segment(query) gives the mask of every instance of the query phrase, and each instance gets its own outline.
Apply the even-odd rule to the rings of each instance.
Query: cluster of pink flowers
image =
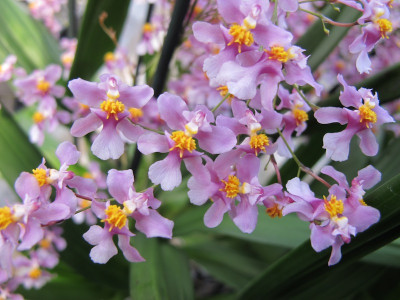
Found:
[[[47,28],[48,28],[53,35],[58,36],[61,30],[62,30],[62,26],[56,16],[56,14],[60,13],[62,6],[66,4],[68,0],[28,0],[29,9],[31,14],[35,19],[42,20]]]
[[[300,219],[310,223],[312,247],[318,252],[333,247],[329,265],[337,264],[341,257],[341,246],[350,242],[352,238],[378,221],[380,212],[363,201],[364,193],[380,181],[381,174],[372,165],[362,169],[349,185],[345,175],[328,165],[320,171],[337,182],[332,186],[297,161],[300,170],[310,173],[330,188],[322,199],[315,196],[308,185],[297,177],[282,183],[275,156],[295,159],[295,141],[307,128],[307,122],[312,114],[320,124],[338,123],[346,126],[343,131],[325,134],[322,145],[331,160],[344,161],[348,159],[351,139],[356,135],[360,138],[360,149],[367,157],[376,155],[379,147],[375,136],[376,128],[395,121],[379,103],[378,95],[371,90],[348,85],[341,73],[336,77],[343,88],[339,100],[343,107],[318,107],[308,99],[317,99],[324,87],[315,80],[302,49],[294,44],[294,36],[287,28],[297,20],[309,25],[311,19],[306,17],[293,18],[288,15],[308,5],[294,0],[281,0],[275,3],[259,0],[233,1],[219,0],[215,2],[198,1],[192,12],[193,29],[181,48],[177,59],[182,67],[192,71],[170,82],[168,88],[176,94],[166,92],[155,98],[153,89],[146,85],[130,86],[122,75],[133,66],[122,47],[104,56],[107,73],[101,75],[98,83],[76,78],[67,83],[73,97],[62,98],[62,102],[72,113],[58,110],[56,98],[64,97],[65,88],[56,84],[62,75],[61,66],[53,65],[28,75],[14,72],[16,58],[10,55],[0,67],[0,81],[8,81],[15,75],[14,86],[21,102],[27,106],[36,105],[30,136],[32,142],[42,145],[45,131],[52,131],[60,123],[73,122],[70,132],[73,137],[80,138],[90,134],[92,153],[101,160],[118,159],[125,153],[125,144],[136,143],[141,154],[166,153],[162,159],[152,163],[148,171],[148,177],[154,186],[139,192],[135,191],[133,170],[109,170],[106,176],[95,162],[87,166],[91,174],[78,176],[67,168],[79,162],[80,153],[71,142],[62,142],[55,152],[60,161],[60,170],[47,168],[44,161],[30,173],[23,172],[16,181],[15,188],[23,202],[0,207],[0,297],[10,297],[20,283],[28,287],[39,287],[52,277],[47,271],[58,263],[58,252],[66,247],[57,223],[72,218],[77,222],[92,225],[82,237],[93,246],[89,256],[95,263],[105,263],[118,252],[114,239],[116,234],[119,248],[129,262],[139,262],[145,260],[130,243],[133,225],[148,237],[172,238],[173,222],[160,215],[157,210],[162,203],[154,196],[155,185],[164,191],[172,191],[182,183],[182,161],[190,177],[187,182],[189,201],[195,205],[204,205],[210,200],[210,205],[204,217],[206,227],[216,227],[221,223],[226,213],[242,232],[251,233],[256,228],[260,206],[271,217],[280,217],[296,212]],[[362,1],[338,1],[363,12],[357,23],[362,25],[361,34],[345,45],[358,57],[352,72],[368,73],[370,69],[368,54],[381,39],[386,39],[393,29],[389,11],[391,1],[366,0]],[[141,56],[159,51],[166,27],[163,15],[156,13],[149,23],[144,24],[142,41],[137,48]],[[63,40],[61,44],[65,51],[62,55],[65,77],[70,70],[76,47],[76,40]],[[272,167],[277,177],[277,182],[266,186],[259,174]],[[32,1],[31,9],[37,9],[38,5],[48,1]],[[52,13],[56,12],[62,2],[51,1],[54,5]],[[159,5],[169,10],[170,2],[160,1]],[[312,88],[306,95],[300,87]],[[38,11],[32,10],[40,18],[44,18]],[[204,16],[203,21],[196,21],[198,16]],[[266,156],[271,163],[266,165]]]

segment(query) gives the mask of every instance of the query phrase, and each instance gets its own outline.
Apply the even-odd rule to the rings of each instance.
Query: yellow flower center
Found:
[[[33,169],[32,172],[38,183],[40,187],[47,183],[47,177],[46,170],[45,170],[41,168],[35,168],[37,169]]]
[[[42,239],[39,243],[40,247],[45,249],[49,249],[51,245],[51,241],[48,239]]]
[[[45,120],[45,116],[40,112],[39,113],[38,111],[34,113],[32,118],[34,122],[35,123],[37,124],[43,122],[41,121]]]
[[[62,55],[61,58],[61,60],[63,65],[68,65],[72,63],[74,59],[74,56],[65,54],[66,55]]]
[[[228,180],[229,181],[221,180],[221,182],[225,185],[223,189],[221,189],[219,190],[225,192],[227,197],[230,198],[235,198],[239,192],[240,191],[239,188],[240,183],[239,179],[235,176],[233,175],[229,175]]]
[[[363,199],[359,199],[360,204],[364,206],[368,206]]]
[[[282,216],[282,210],[278,204],[276,203],[271,207],[266,209],[266,213],[272,218],[278,217],[281,218]]]
[[[309,118],[307,112],[299,108],[299,106],[297,106],[292,110],[293,114],[296,121],[296,125],[298,126],[302,124],[303,122],[308,121]]]
[[[274,46],[269,50],[263,50],[269,55],[268,57],[269,59],[274,60],[281,61],[279,62],[286,63],[290,58],[291,60],[294,56],[291,52],[290,54],[290,49],[286,51],[285,51],[284,47],[278,46]]]
[[[45,94],[49,91],[50,87],[50,83],[47,81],[43,79],[42,79],[40,80],[39,80],[36,86],[39,91],[44,94]]]
[[[197,5],[194,7],[193,14],[196,16],[202,12],[204,10],[198,5]]]
[[[181,159],[183,156],[183,154],[185,150],[191,152],[196,149],[196,143],[194,139],[190,136],[186,134],[182,131],[175,131],[171,134],[170,138],[175,142],[175,145],[169,150],[171,151],[175,149],[179,149]]]
[[[89,172],[85,172],[82,177],[90,179],[94,179],[93,175]]]
[[[342,214],[344,209],[343,202],[342,200],[337,200],[335,195],[332,195],[330,200],[328,201],[325,196],[323,196],[325,204],[324,206],[326,211],[330,214],[331,218],[335,218],[336,217],[340,214]]]
[[[3,230],[7,228],[11,223],[15,222],[10,207],[5,206],[5,207],[0,208],[0,230]]]
[[[127,221],[127,217],[126,215],[121,208],[116,205],[110,205],[105,211],[107,217],[106,219],[102,219],[101,222],[107,222],[110,226],[109,232],[110,231],[116,227],[120,229],[125,226]]]
[[[244,26],[238,25],[239,24],[234,24],[230,26],[229,34],[233,37],[232,39],[228,44],[228,46],[234,44],[232,43],[237,43],[238,45],[238,52],[241,53],[241,47],[243,44],[247,46],[251,46],[254,42],[253,36],[249,29]]]
[[[33,267],[29,273],[29,277],[33,279],[37,279],[41,276],[42,272],[41,271],[38,267],[34,267],[34,269]]]
[[[103,111],[107,113],[107,119],[109,119],[111,115],[112,116],[118,121],[118,113],[120,113],[124,111],[125,109],[125,107],[123,103],[122,102],[108,99],[108,100],[102,102],[100,106],[100,107]]]
[[[258,155],[259,152],[267,150],[265,148],[265,146],[269,146],[269,141],[268,137],[264,134],[257,134],[259,135],[255,135],[251,136],[250,143],[250,147],[255,150],[255,154]]]
[[[145,23],[142,28],[143,32],[145,33],[149,33],[153,31],[154,30],[154,26],[150,23]]]
[[[365,123],[366,127],[369,128],[370,128],[370,123],[374,124],[377,120],[377,116],[375,112],[372,110],[375,106],[375,103],[371,103],[370,101],[366,100],[364,104],[359,108],[360,122],[361,123]]]
[[[104,56],[104,61],[106,62],[110,62],[115,61],[115,56],[113,52],[107,52]]]
[[[131,119],[135,122],[138,122],[139,120],[143,115],[143,111],[139,108],[129,108],[129,111],[131,115]]]
[[[388,38],[388,33],[392,32],[393,29],[392,24],[389,20],[382,18],[383,19],[379,19],[375,22],[378,24],[382,39],[383,38]]]
[[[220,94],[224,99],[228,93],[229,95],[227,98],[227,100],[229,104],[231,103],[234,96],[232,94],[229,94],[228,88],[227,86],[221,86],[217,88],[217,92],[218,90]]]

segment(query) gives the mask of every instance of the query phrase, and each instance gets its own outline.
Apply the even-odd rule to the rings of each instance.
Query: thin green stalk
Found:
[[[278,13],[278,0],[273,1],[275,2],[274,5],[274,9],[272,18],[272,22],[275,24],[277,24],[278,20],[277,11]]]
[[[294,86],[294,87],[303,100],[311,107],[314,112],[320,108],[320,107],[312,103],[308,100],[300,89],[296,83]]]
[[[228,92],[223,99],[210,111],[214,113],[224,102],[230,95]]]
[[[291,154],[294,160],[299,167],[300,168],[304,167],[303,166],[303,165],[294,153],[294,152],[289,145],[287,141],[283,135],[279,128],[277,128],[278,133],[284,142],[287,148]]]
[[[328,35],[330,31],[326,28],[325,23],[326,17],[325,17],[322,15],[318,13],[313,12],[302,8],[299,8],[299,10],[310,14],[320,19],[321,20],[324,32]]]

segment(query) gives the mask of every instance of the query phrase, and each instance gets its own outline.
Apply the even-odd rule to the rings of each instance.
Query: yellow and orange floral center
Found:
[[[239,189],[240,183],[239,179],[235,176],[233,175],[229,175],[228,180],[229,181],[221,180],[222,183],[224,183],[224,188],[223,188],[219,190],[225,192],[227,197],[230,198],[235,198],[238,194],[240,191],[240,187]]]
[[[89,172],[85,172],[82,177],[90,179],[94,179],[93,175]]]
[[[138,108],[130,108],[128,109],[130,113],[130,115],[132,120],[136,122],[143,116],[143,112],[142,109]]]
[[[47,81],[43,79],[42,79],[38,81],[36,87],[41,93],[46,94],[50,89],[50,83]]]
[[[264,134],[257,134],[259,135],[255,135],[251,136],[250,142],[250,146],[253,150],[254,149],[256,155],[258,155],[258,153],[262,151],[266,151],[265,146],[269,146],[269,141],[268,137]]]
[[[363,199],[359,199],[360,204],[364,206],[368,206],[366,203]]]
[[[331,218],[335,218],[336,217],[340,214],[342,214],[344,209],[343,202],[342,200],[337,200],[335,195],[332,195],[329,201],[327,200],[325,196],[323,197],[324,199],[325,204],[324,207],[331,217]]]
[[[107,217],[106,219],[102,219],[101,222],[107,222],[110,226],[109,232],[110,231],[116,227],[120,229],[125,226],[127,221],[127,217],[123,210],[119,207],[116,205],[110,205],[105,211]]]
[[[281,218],[282,216],[282,209],[281,209],[279,204],[275,203],[274,206],[271,207],[266,209],[266,213],[272,218],[278,217]]]
[[[108,100],[103,101],[100,106],[100,107],[103,111],[107,113],[107,119],[109,119],[111,115],[112,116],[116,119],[114,120],[118,120],[118,113],[124,112],[125,108],[124,104],[122,102],[108,99]]]
[[[229,104],[231,103],[234,96],[231,94],[229,94],[228,87],[226,86],[221,86],[217,88],[217,92],[218,90],[220,94],[223,98],[227,97],[227,100]]]
[[[193,14],[196,16],[202,12],[203,10],[201,6],[197,5],[194,7]]]
[[[116,60],[115,56],[113,52],[107,52],[104,56],[104,61],[107,62],[112,62]]]
[[[371,103],[370,101],[366,100],[364,104],[360,107],[359,106],[360,123],[365,123],[366,127],[369,128],[371,123],[373,124],[376,123],[377,119],[377,117],[376,113],[372,110],[375,106],[375,103]]]
[[[39,243],[39,245],[41,248],[48,249],[49,249],[51,245],[51,241],[49,239],[45,238],[46,239],[42,239]]]
[[[175,145],[169,150],[171,151],[175,149],[179,149],[180,154],[181,159],[185,150],[191,152],[196,149],[196,143],[194,139],[193,138],[182,131],[175,131],[171,134],[170,138],[175,142]]]
[[[38,111],[34,113],[32,117],[32,118],[35,124],[36,122],[36,124],[40,123],[45,120],[45,116],[40,112],[39,113]]]
[[[74,56],[67,54],[65,54],[61,56],[61,60],[63,65],[68,65],[72,63],[74,59]]]
[[[293,58],[294,56],[290,51],[290,49],[286,51],[285,51],[284,47],[278,46],[274,46],[269,50],[263,50],[268,54],[268,58],[272,60],[276,60],[282,62],[282,63],[286,63],[288,60]]]
[[[37,279],[41,276],[42,272],[41,271],[38,267],[34,267],[34,269],[33,267],[29,273],[29,277],[32,279]]]
[[[379,19],[375,22],[378,24],[382,39],[383,38],[388,38],[388,36],[387,34],[393,31],[392,22],[386,19],[382,18],[380,19]]]
[[[186,48],[191,48],[192,46],[192,44],[190,40],[186,40],[183,42],[183,46]]]
[[[232,24],[229,30],[229,34],[232,36],[232,40],[228,43],[228,46],[234,44],[232,43],[237,43],[238,45],[238,52],[241,53],[241,47],[243,44],[247,46],[251,46],[254,42],[253,36],[249,29],[244,26],[243,26],[236,24]]]
[[[298,126],[302,124],[304,122],[308,121],[309,118],[307,112],[299,108],[299,106],[296,106],[292,111],[295,119],[296,121],[296,125]]]
[[[153,31],[154,30],[154,26],[150,23],[145,23],[142,28],[143,32],[145,33],[149,33]]]
[[[13,215],[11,211],[10,207],[5,206],[5,207],[0,208],[0,230],[3,230],[7,228],[11,223],[15,222]]]
[[[91,201],[83,199],[80,199],[79,204],[80,208],[83,209],[91,206]]]
[[[37,169],[33,169],[32,172],[38,183],[40,187],[47,183],[47,177],[46,170],[45,170],[41,168],[35,168]]]
[[[81,109],[85,111],[89,110],[91,108],[87,105],[82,103],[79,103],[80,110]]]

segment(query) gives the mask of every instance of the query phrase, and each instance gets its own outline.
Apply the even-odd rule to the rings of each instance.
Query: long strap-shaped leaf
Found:
[[[18,57],[18,65],[23,67],[29,72],[36,68],[42,68],[51,63],[58,63],[60,54],[58,45],[56,41],[45,27],[40,22],[33,19],[27,12],[23,10],[20,4],[13,0],[0,0],[0,61],[2,62],[7,55],[14,54]]]
[[[13,187],[16,179],[22,171],[30,171],[41,163],[42,156],[37,148],[30,143],[27,136],[14,120],[12,116],[7,112],[5,108],[0,108],[0,115],[0,171],[10,186]]]
[[[335,272],[339,272],[341,268],[353,262],[363,256],[387,244],[400,236],[400,174],[393,178],[372,192],[365,198],[366,202],[379,209],[381,213],[381,220],[376,224],[366,231],[360,234],[349,243],[351,244],[342,246],[342,252],[343,256],[342,260],[337,266],[329,267],[327,266],[330,250],[326,250],[321,253],[316,253],[311,247],[310,242],[306,242],[290,252],[268,268],[266,269],[264,273],[243,289],[238,299],[263,299],[284,298],[296,291],[300,291],[309,285],[310,280],[328,276],[334,276]]]
[[[78,40],[78,45],[70,75],[70,80],[79,77],[89,80],[103,63],[104,54],[109,51],[113,51],[115,46],[109,36],[108,37],[99,24],[99,17],[103,11],[109,15],[105,22],[108,27],[112,27],[118,37],[122,29],[127,13],[130,2],[130,0],[89,0],[87,4],[85,13],[80,30]]]

